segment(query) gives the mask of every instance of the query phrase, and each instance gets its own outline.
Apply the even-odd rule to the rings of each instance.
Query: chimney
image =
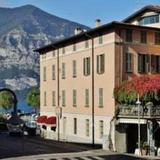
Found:
[[[79,27],[77,27],[76,29],[75,27],[74,34],[76,35],[82,33],[83,30]]]
[[[96,26],[97,27],[101,26],[101,20],[100,19],[96,19],[95,27]]]

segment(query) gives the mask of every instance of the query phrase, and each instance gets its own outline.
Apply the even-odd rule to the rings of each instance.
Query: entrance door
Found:
[[[138,148],[138,124],[129,124],[127,128],[127,152],[130,153],[134,153],[136,148]],[[147,142],[147,125],[145,124],[141,124],[141,134],[140,136],[141,142]]]

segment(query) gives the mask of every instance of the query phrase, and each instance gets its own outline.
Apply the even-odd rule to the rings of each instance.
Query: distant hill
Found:
[[[0,88],[4,87],[8,87],[16,91],[19,96],[18,98],[23,100],[24,96],[29,88],[34,86],[38,86],[39,78],[39,57],[38,53],[34,53],[33,50],[48,44],[54,41],[73,35],[75,27],[80,27],[87,30],[89,29],[89,27],[67,20],[47,13],[36,7],[31,5],[25,5],[25,6],[14,8],[0,8]]]

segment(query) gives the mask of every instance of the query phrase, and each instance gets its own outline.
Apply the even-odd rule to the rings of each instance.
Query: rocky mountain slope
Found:
[[[22,7],[14,8],[0,8],[0,88],[4,87],[8,87],[14,90],[19,95],[18,99],[23,99],[27,91],[30,87],[37,86],[39,82],[39,57],[38,53],[33,52],[34,49],[50,43],[59,39],[73,35],[75,27],[80,27],[86,29],[90,29],[83,25],[73,22],[67,20],[47,13],[38,8],[31,5],[22,6]]]

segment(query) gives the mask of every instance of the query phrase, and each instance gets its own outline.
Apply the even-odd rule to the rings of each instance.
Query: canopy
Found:
[[[37,119],[37,123],[41,124],[46,123],[47,117],[47,116],[42,115],[44,116],[39,116]]]
[[[46,121],[46,124],[54,126],[56,126],[56,117],[52,116],[50,117],[48,117]]]

